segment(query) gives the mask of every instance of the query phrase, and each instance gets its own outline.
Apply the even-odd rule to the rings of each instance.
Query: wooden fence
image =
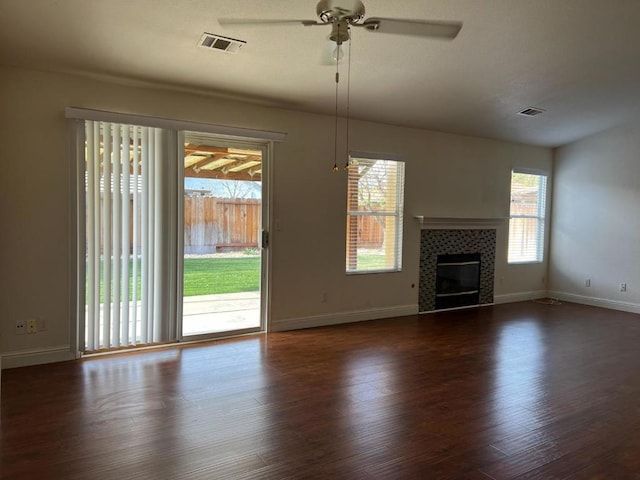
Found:
[[[382,247],[384,238],[384,225],[374,217],[370,216],[357,216],[357,223],[358,247],[365,248],[377,249]],[[384,217],[380,218],[384,221]]]
[[[212,197],[194,196],[184,197],[185,205],[185,213],[184,217],[185,231],[184,244],[186,253],[206,253],[229,249],[257,248],[259,239],[261,201],[257,199],[225,199]]]

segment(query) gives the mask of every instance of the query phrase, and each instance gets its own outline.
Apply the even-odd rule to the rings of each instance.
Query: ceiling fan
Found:
[[[335,155],[333,168],[334,172],[338,171],[337,161],[338,153],[338,84],[339,80],[338,63],[342,55],[341,50],[342,44],[350,40],[350,31],[351,27],[364,29],[370,32],[402,35],[451,40],[457,36],[462,27],[462,22],[448,21],[414,20],[394,18],[371,17],[365,18],[365,6],[360,0],[321,0],[317,3],[316,11],[319,20],[272,19],[235,19],[221,18],[217,21],[222,25],[269,25],[300,24],[306,27],[330,25],[331,29],[329,40],[336,44],[333,59],[336,66],[335,123]],[[347,132],[346,139],[347,151],[349,146],[349,89],[347,85]],[[344,169],[349,169],[349,158],[348,153]],[[350,76],[348,72],[348,85]]]
[[[373,17],[365,18],[365,6],[360,0],[320,0],[316,6],[317,20],[267,19],[232,19],[222,18],[218,20],[221,25],[266,25],[299,24],[306,26],[331,25],[331,31],[329,39],[339,46],[350,39],[350,27],[357,27],[372,32],[404,35],[453,40],[458,34],[462,26],[462,22],[450,21],[436,21]]]

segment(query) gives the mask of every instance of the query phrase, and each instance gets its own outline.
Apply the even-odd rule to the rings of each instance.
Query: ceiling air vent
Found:
[[[204,32],[201,38],[198,45],[205,48],[223,51],[229,53],[237,53],[247,42],[240,40]]]
[[[532,117],[541,114],[545,112],[545,110],[533,107],[529,107],[517,113],[520,115]]]

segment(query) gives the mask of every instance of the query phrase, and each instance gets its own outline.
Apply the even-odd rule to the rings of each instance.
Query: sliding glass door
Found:
[[[182,223],[184,227],[183,261],[182,336],[188,338],[260,331],[263,327],[262,314],[263,259],[262,252],[263,187],[263,173],[266,165],[264,151],[259,144],[230,142],[213,136],[187,132],[184,138],[184,163],[183,188],[184,214]]]
[[[85,353],[191,339],[264,330],[266,258],[263,254],[263,223],[265,216],[267,144],[231,141],[223,137],[158,128],[88,120],[76,126],[76,143],[78,167],[78,313],[77,336],[78,351]]]

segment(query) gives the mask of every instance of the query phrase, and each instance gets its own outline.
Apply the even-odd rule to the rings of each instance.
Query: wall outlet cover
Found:
[[[38,323],[37,319],[28,319],[26,323],[26,329],[27,333],[32,334],[37,333],[38,331]]]
[[[26,322],[23,320],[17,320],[15,323],[15,330],[16,334],[25,334],[26,332]]]

